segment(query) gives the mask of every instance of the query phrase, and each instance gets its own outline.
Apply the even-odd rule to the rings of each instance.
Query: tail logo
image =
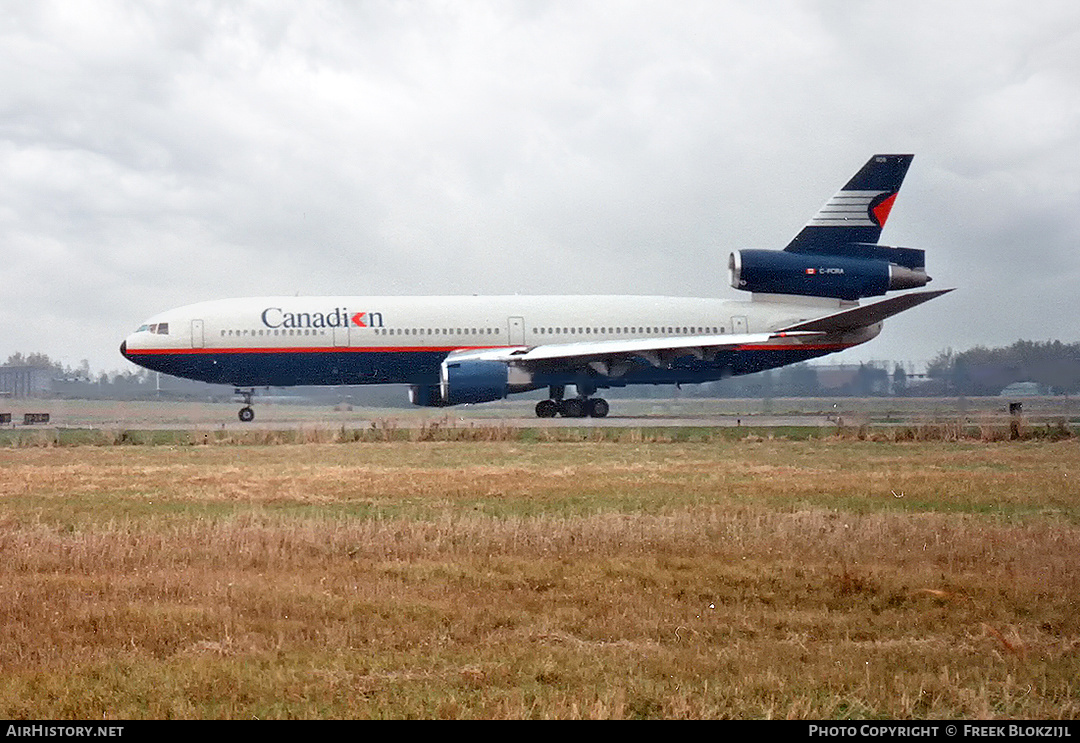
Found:
[[[844,191],[837,193],[810,221],[809,226],[818,227],[882,227],[886,222],[897,195],[895,191]]]
[[[871,220],[875,222],[877,226],[882,227],[885,225],[896,199],[898,193],[894,192],[893,193],[883,194],[872,200],[869,205],[868,212]]]

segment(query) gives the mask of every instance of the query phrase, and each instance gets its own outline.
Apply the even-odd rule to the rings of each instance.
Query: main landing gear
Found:
[[[254,389],[242,390],[244,389],[235,389],[234,392],[242,396],[245,406],[240,409],[238,416],[240,421],[246,423],[253,421],[255,416],[252,406],[252,397],[254,393]]]
[[[536,415],[540,418],[552,418],[558,415],[568,418],[577,418],[592,417],[599,418],[606,417],[609,411],[609,405],[603,398],[578,397],[566,399],[554,396],[552,398],[538,402],[535,408]]]

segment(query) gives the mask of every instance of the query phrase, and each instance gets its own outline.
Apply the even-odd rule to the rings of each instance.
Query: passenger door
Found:
[[[524,321],[522,317],[508,317],[508,343],[512,346],[518,346],[525,345]]]
[[[348,325],[341,326],[336,326],[332,328],[333,336],[333,343],[334,347],[348,347],[350,344],[350,329]]]

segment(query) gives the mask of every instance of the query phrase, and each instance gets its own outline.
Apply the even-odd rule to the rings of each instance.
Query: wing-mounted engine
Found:
[[[411,403],[422,406],[439,407],[469,403],[487,402],[506,398],[512,392],[518,392],[536,388],[532,383],[532,374],[505,359],[483,357],[507,352],[503,351],[489,352],[481,351],[450,354],[441,364],[439,384],[411,386],[409,394]]]
[[[922,287],[931,280],[925,273],[922,250],[872,245],[862,247],[860,256],[749,249],[736,251],[729,256],[729,274],[731,285],[737,289],[758,293],[797,295],[852,300],[883,295],[888,291]]]
[[[441,367],[441,379],[439,385],[415,385],[410,387],[410,401],[417,406],[439,407],[470,403],[488,402],[505,398],[510,391],[508,365],[503,361],[470,359],[454,360],[452,356],[444,361]]]
[[[449,358],[442,364],[440,386],[443,399],[450,405],[485,402],[506,398],[509,391],[509,367],[505,362],[493,360],[471,359],[453,360]]]

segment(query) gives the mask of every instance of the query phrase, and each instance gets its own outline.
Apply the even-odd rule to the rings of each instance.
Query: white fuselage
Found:
[[[178,376],[240,387],[394,383],[427,384],[438,383],[441,363],[451,354],[484,349],[553,347],[573,349],[586,342],[668,339],[675,345],[689,338],[743,338],[835,312],[845,304],[835,300],[758,297],[751,301],[645,296],[539,296],[337,297],[262,297],[201,302],[156,314],[125,340],[121,350],[128,359],[148,368]],[[598,386],[633,384],[698,382],[775,367],[836,351],[873,338],[880,326],[812,342],[793,338],[739,346],[717,361],[716,355],[674,363],[675,356],[634,369],[622,365],[616,380],[602,366]],[[574,376],[550,365],[530,375],[527,387],[571,383]]]
[[[845,305],[835,300],[749,301],[651,296],[535,296],[339,297],[268,297],[218,300],[184,306],[152,316],[142,327],[167,325],[167,332],[135,332],[125,340],[128,353],[204,348],[208,350],[363,348],[374,350],[427,349],[449,351],[464,348],[523,346],[596,340],[688,335],[760,333],[820,316]]]

